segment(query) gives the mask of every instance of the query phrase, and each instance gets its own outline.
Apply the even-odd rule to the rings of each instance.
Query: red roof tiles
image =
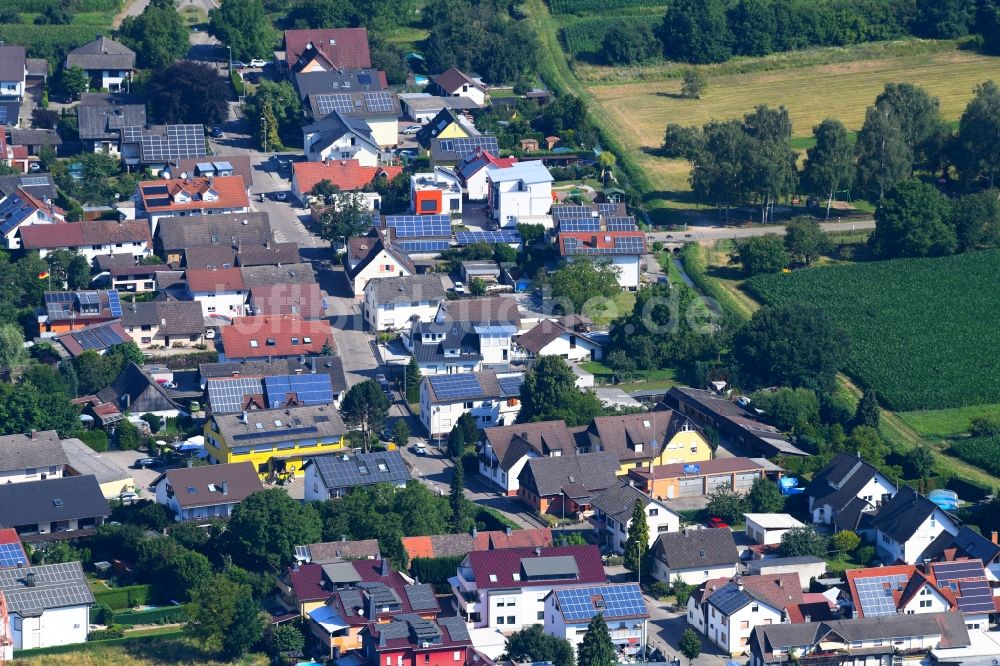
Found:
[[[204,177],[151,181],[140,183],[139,192],[143,207],[146,211],[153,212],[212,209],[237,209],[249,207],[247,189],[242,177],[233,175],[210,178]],[[185,202],[177,201],[185,195],[191,200]],[[207,194],[213,201],[204,198]]]
[[[185,273],[189,291],[193,293],[200,292],[214,293],[232,291],[242,291],[245,287],[241,268],[208,269],[188,269]]]
[[[350,191],[359,190],[371,182],[377,177],[383,175],[390,180],[402,173],[402,166],[379,166],[375,167],[361,166],[359,160],[335,160],[324,162],[297,162],[293,164],[293,170],[298,189],[303,194],[308,194],[314,186],[324,180],[328,180],[342,191]]]
[[[475,576],[476,587],[480,590],[500,588],[581,584],[607,582],[599,549],[591,544],[584,546],[565,546],[541,548],[539,554],[535,548],[513,548],[470,552],[467,559]],[[520,578],[522,559],[561,557],[568,556],[575,559],[579,575],[570,579],[515,580],[514,573]]]
[[[240,317],[233,319],[232,325],[221,328],[222,345],[227,359],[240,359],[320,354],[326,341],[334,345],[331,327],[326,320],[306,321],[296,314],[283,316],[260,316]]]
[[[285,40],[286,61],[289,67],[293,67],[311,44],[329,65],[344,69],[371,68],[371,61],[367,30],[362,28],[316,29],[286,30],[284,34]]]
[[[151,242],[150,226],[144,221],[131,220],[122,222],[106,221],[97,221],[56,224],[30,225],[20,229],[23,247],[27,249],[40,249],[63,248],[131,242]]]

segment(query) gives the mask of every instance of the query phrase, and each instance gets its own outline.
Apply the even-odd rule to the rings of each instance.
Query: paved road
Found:
[[[743,238],[771,234],[783,235],[786,231],[783,225],[770,225],[764,226],[758,225],[751,227],[726,227],[690,226],[687,231],[658,231],[647,234],[655,240],[684,242],[689,241],[711,241],[725,239]],[[874,219],[860,219],[848,222],[837,222],[821,223],[820,226],[824,231],[837,232],[874,229],[875,225]]]

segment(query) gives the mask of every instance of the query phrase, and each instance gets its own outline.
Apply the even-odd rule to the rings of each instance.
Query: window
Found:
[[[758,612],[759,612],[759,606],[754,605],[751,610],[755,613]]]
[[[474,403],[470,401],[468,401],[463,403],[463,408],[466,409],[473,409],[474,405]]]
[[[651,508],[649,511],[648,516],[653,517],[658,516],[658,509],[656,508]]]
[[[722,642],[725,643],[727,642],[727,638],[726,634],[721,634],[720,637]]]
[[[499,626],[505,624],[505,620],[504,616],[498,616],[496,622]]]
[[[749,627],[749,621],[744,620],[740,622],[740,629],[748,629]]]
[[[250,347],[253,348],[258,348],[259,345],[257,340],[255,339],[251,339],[250,342]]]
[[[544,619],[544,611],[538,611],[537,615],[537,619],[540,621],[543,621]]]
[[[512,625],[516,623],[516,619],[515,616],[507,616],[507,623],[508,625]]]
[[[926,600],[920,600],[919,603],[919,607],[922,608],[930,608],[932,605],[932,600],[928,599],[924,599]]]
[[[424,663],[430,663],[430,654],[429,652],[424,654]]]
[[[457,661],[456,662],[461,660],[461,651],[454,651],[453,654],[453,661]]]

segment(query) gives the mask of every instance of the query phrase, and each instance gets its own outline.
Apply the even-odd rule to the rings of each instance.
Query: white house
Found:
[[[39,224],[21,227],[20,232],[22,249],[38,251],[40,259],[59,249],[69,249],[85,257],[89,263],[93,263],[98,257],[110,255],[131,255],[133,263],[152,255],[152,241],[148,223],[140,220],[126,220],[121,222],[109,221],[83,221],[70,224]]]
[[[487,205],[491,219],[496,220],[502,228],[514,228],[519,222],[544,223],[551,227],[551,219],[547,217],[552,204],[552,187],[553,177],[541,161],[517,162],[509,167],[487,171],[486,177],[488,185]]]
[[[652,550],[653,558],[653,576],[664,583],[671,584],[678,578],[691,585],[699,585],[711,579],[732,577],[736,574],[739,558],[732,532],[727,528],[713,528],[709,529],[686,529],[682,531],[659,534]]]
[[[585,332],[575,330],[559,321],[545,319],[540,322],[527,332],[515,337],[514,341],[519,351],[529,358],[541,356],[559,356],[569,361],[576,362],[602,359],[602,346]]]
[[[200,303],[205,317],[220,315],[230,318],[244,316],[247,293],[241,269],[237,267],[217,269],[190,269],[185,272],[188,291],[192,299]]]
[[[470,77],[453,66],[432,79],[438,93],[447,97],[459,97],[469,100],[479,106],[485,106],[488,96],[485,86],[480,82]]]
[[[160,475],[150,486],[155,492],[155,502],[172,510],[176,521],[197,520],[206,520],[210,518],[228,518],[237,504],[256,492],[264,489],[253,463],[245,461],[196,467],[184,467],[168,470]]]
[[[482,429],[513,424],[520,410],[520,387],[524,376],[520,374],[499,375],[491,371],[452,375],[435,375],[424,377],[420,385],[420,420],[431,437],[442,437],[448,435],[461,416],[468,413],[474,417],[478,428]]]
[[[652,548],[661,533],[676,532],[680,529],[680,516],[660,501],[652,498],[630,485],[624,480],[590,498],[594,511],[594,522],[599,534],[599,543],[610,546],[615,553],[624,553],[636,501],[643,505],[649,536],[647,546]]]
[[[351,488],[368,486],[381,483],[387,483],[399,488],[403,487],[410,478],[410,473],[398,450],[351,454],[347,452],[319,456],[308,458],[304,466],[304,495],[306,501],[323,501],[344,496]]]
[[[900,561],[911,564],[921,561],[924,552],[944,531],[954,537],[958,532],[959,527],[956,519],[945,512],[935,504],[908,486],[903,486],[894,496],[879,507],[871,522],[875,534],[876,550],[885,561],[890,563]]]
[[[225,176],[206,176],[145,181],[138,184],[134,197],[137,218],[146,217],[149,221],[151,233],[155,236],[159,220],[169,217],[201,216],[211,214],[244,213],[251,212],[246,183],[240,175]]]
[[[0,222],[0,240],[4,249],[12,250],[21,248],[21,230],[34,225],[51,225],[64,220],[61,210],[29,194],[19,187],[14,192],[8,193],[0,200],[0,208],[3,212],[3,218]]]
[[[465,156],[455,167],[455,171],[470,201],[485,201],[488,196],[488,184],[487,173],[493,170],[507,168],[514,165],[518,161],[516,157],[503,158],[494,156],[491,152],[483,148],[479,148]]]
[[[423,172],[413,174],[410,179],[410,198],[412,211],[419,215],[441,215],[462,214],[462,189],[459,177],[448,167],[435,167],[432,172]]]
[[[737,576],[731,580],[724,579],[708,581],[689,597],[687,608],[687,622],[711,642],[730,655],[735,656],[748,653],[750,635],[755,627],[760,626],[803,621],[798,605],[804,602],[800,583],[797,574],[787,574],[760,576]]]
[[[6,600],[14,651],[86,642],[90,621],[89,610],[94,601],[80,562],[0,569],[0,591]]]
[[[856,530],[862,513],[871,513],[896,493],[896,486],[879,471],[856,456],[845,453],[838,453],[826,468],[816,475],[805,491],[808,498],[813,523],[833,526],[841,530]]]
[[[479,473],[501,489],[506,496],[517,496],[519,488],[518,477],[529,459],[542,456],[572,455],[576,453],[576,443],[573,435],[562,420],[503,426],[485,429],[478,447],[479,457]]]
[[[789,529],[805,527],[805,525],[787,513],[744,513],[746,524],[745,530],[747,537],[755,543],[763,545],[777,545],[781,543],[781,538]]]
[[[68,461],[57,432],[53,430],[32,432],[28,434],[16,434],[0,436],[0,484],[19,483],[64,477],[64,468]]]
[[[373,167],[379,165],[380,148],[373,135],[371,129],[364,119],[346,116],[334,111],[315,123],[307,125],[302,128],[306,159],[310,161],[323,161],[328,159],[341,160],[357,160],[361,167]]]
[[[607,231],[559,232],[560,256],[567,261],[574,261],[581,258],[611,265],[615,272],[621,289],[636,290],[640,283],[642,257],[646,254],[646,241],[644,233],[640,231]]]
[[[85,70],[91,80],[91,87],[99,90],[120,91],[129,87],[126,81],[130,79],[135,66],[136,53],[122,44],[103,35],[94,40],[71,51],[67,55],[65,65],[67,69],[77,66]]]
[[[396,248],[379,233],[377,236],[358,237],[349,239],[347,248],[346,275],[355,296],[362,299],[366,287],[371,280],[394,277],[407,278],[416,274],[416,268],[408,256]]]
[[[599,549],[594,545],[526,548],[511,548],[470,552],[461,563],[455,576],[449,579],[459,613],[472,628],[492,628],[509,635],[527,626],[544,622],[546,598],[551,591],[586,585],[603,585],[607,583]]]
[[[432,273],[403,277],[392,277],[370,280],[364,290],[364,310],[365,322],[371,331],[384,331],[408,328],[414,318],[421,321],[431,321],[437,312],[439,303],[445,299],[446,293],[439,274]]]
[[[644,598],[637,583],[622,583],[580,588],[570,588],[553,591],[546,597],[543,628],[545,633],[568,641],[575,650],[580,646],[590,622],[597,614],[601,614],[608,626],[611,638],[617,650],[623,655],[634,656],[640,652],[646,635],[646,625],[649,615]]]
[[[405,348],[416,360],[418,366],[425,376],[445,374],[472,373],[491,368],[500,371],[509,370],[509,364],[512,359],[511,348],[511,338],[517,331],[516,325],[508,324],[476,324],[468,322],[413,322],[409,331],[403,331],[402,340]]]
[[[23,46],[5,46],[0,46],[0,98],[22,100],[25,93],[25,84],[27,77],[27,66],[26,51]],[[17,119],[11,119],[15,124]]]

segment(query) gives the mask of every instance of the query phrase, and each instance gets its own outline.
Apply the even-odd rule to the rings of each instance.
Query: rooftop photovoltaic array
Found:
[[[728,583],[710,596],[709,602],[718,609],[724,615],[731,615],[751,601],[750,597],[744,590],[740,590],[737,586],[731,583]]]
[[[324,116],[336,111],[342,114],[348,114],[353,112],[354,108],[351,94],[341,93],[331,93],[329,94],[316,94],[314,98],[318,113]]]
[[[962,612],[979,612],[992,613],[995,611],[992,593],[988,582],[984,581],[966,581],[964,580],[959,582],[960,595],[957,600],[959,608]]]
[[[477,136],[446,139],[440,139],[440,150],[447,152],[453,152],[464,156],[474,152],[480,148],[486,150],[495,155],[499,154],[499,145],[496,137],[489,135],[481,135]]]
[[[451,220],[449,215],[396,215],[385,217],[385,227],[394,229],[396,238],[431,237],[451,237]]]
[[[25,176],[20,179],[21,186],[26,187],[36,187],[49,185],[49,177],[45,176]]]
[[[269,407],[274,408],[285,406],[290,394],[294,394],[296,401],[307,406],[329,404],[333,402],[334,396],[329,374],[324,374],[308,375],[288,375],[268,376],[263,379]]]
[[[519,375],[518,376],[498,378],[498,382],[501,389],[506,396],[519,396],[521,386],[523,382],[523,376]]]
[[[0,232],[5,234],[13,229],[35,211],[34,207],[28,204],[16,193],[12,193],[0,202]]]
[[[363,93],[364,102],[369,112],[378,113],[389,113],[393,111],[395,106],[394,93],[387,91],[374,91]]]
[[[558,226],[560,231],[571,232],[582,232],[593,231],[595,232],[600,230],[600,219],[596,217],[577,217],[558,220]]]
[[[976,560],[936,563],[932,565],[935,579],[939,582],[966,579],[980,579],[984,577],[985,573],[981,561]]]
[[[328,489],[347,488],[359,485],[366,485],[384,482],[397,482],[409,479],[409,472],[399,452],[382,452],[348,457],[346,461],[341,455],[329,455],[312,458],[312,463],[316,465]]]
[[[635,231],[637,228],[634,218],[630,217],[608,217],[604,219],[604,228],[610,231]]]
[[[563,243],[567,254],[588,255],[619,254],[631,255],[636,254],[640,255],[645,253],[646,247],[644,238],[636,236],[627,236],[614,238],[614,247],[594,247],[582,244],[578,238],[566,238]]]
[[[19,543],[5,543],[0,545],[0,568],[16,567],[19,565],[25,565],[29,563],[22,547]]]
[[[456,233],[456,240],[459,245],[470,245],[478,243],[497,244],[518,244],[522,242],[520,234],[515,230],[498,230],[494,231],[460,232]]]
[[[594,217],[594,211],[588,206],[565,204],[551,206],[551,213],[553,220],[557,222],[568,219]]]
[[[450,241],[446,240],[399,240],[394,245],[406,253],[416,253],[441,252],[450,248]]]
[[[647,609],[638,585],[626,584],[559,590],[555,592],[559,606],[565,619],[573,622],[588,621],[600,612],[607,619],[643,616],[647,614]]]
[[[122,317],[122,309],[119,294],[117,290],[109,290],[108,292],[109,308],[113,317]]]
[[[70,335],[80,346],[84,350],[102,350],[127,341],[129,338],[117,332],[110,326],[102,325],[73,331]]]
[[[212,379],[207,382],[208,401],[212,412],[218,414],[237,413],[242,411],[248,395],[263,395],[263,381],[259,378],[238,377],[234,378]]]
[[[79,561],[33,567],[29,570],[35,573],[35,587],[28,587],[25,583],[26,572],[23,568],[0,569],[0,589],[6,597],[10,612],[22,615],[37,614],[46,609],[92,604],[94,599],[87,585]]]
[[[439,400],[463,398],[472,398],[482,396],[484,393],[477,377],[472,373],[462,373],[451,375],[432,375],[427,378]]]
[[[894,590],[906,583],[908,576],[904,574],[896,574],[884,576],[874,576],[855,579],[854,583],[858,594],[858,598],[864,617],[875,617],[887,615],[892,615],[896,613],[896,607],[893,595]]]
[[[621,204],[615,203],[606,203],[597,203],[596,206],[598,211],[601,215],[605,215],[612,214],[618,211]]]
[[[207,155],[205,140],[204,126],[200,124],[167,125],[164,134],[147,133],[142,127],[132,126],[121,128],[123,143],[140,143],[142,161],[148,163],[159,163],[182,159],[203,157]]]

